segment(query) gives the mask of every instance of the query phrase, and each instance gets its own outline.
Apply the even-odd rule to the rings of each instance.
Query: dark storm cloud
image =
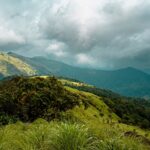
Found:
[[[142,68],[150,65],[150,16],[150,4],[149,0],[91,0],[47,0],[43,1],[37,0],[14,0],[12,4],[12,0],[0,0],[1,4],[0,15],[0,48],[8,50],[9,48],[15,49],[26,55],[47,55],[50,57],[69,63],[77,65],[106,68],[116,68],[130,66],[138,67]]]

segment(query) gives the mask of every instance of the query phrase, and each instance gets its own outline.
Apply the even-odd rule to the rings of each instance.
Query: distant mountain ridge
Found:
[[[127,96],[136,96],[145,97],[150,96],[150,75],[139,70],[131,67],[121,69],[112,71],[97,70],[93,69],[88,69],[75,67],[56,61],[52,60],[42,57],[35,57],[31,58],[25,57],[11,52],[7,54],[0,53],[0,78],[12,75],[20,74],[27,75],[50,75],[50,74],[58,76],[62,76],[76,79],[101,88],[109,89],[120,94]]]
[[[26,75],[28,76],[37,74],[36,70],[33,68],[32,67],[30,64],[28,64],[21,59],[15,56],[15,57],[11,55],[8,53],[9,54],[4,53],[0,53],[0,77],[2,77],[14,75],[16,74],[17,75]]]

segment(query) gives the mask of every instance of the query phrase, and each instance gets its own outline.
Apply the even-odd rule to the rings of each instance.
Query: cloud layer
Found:
[[[150,64],[150,0],[131,0],[133,1],[125,0],[46,0],[42,1],[38,0],[0,0],[1,3],[0,8],[0,49],[4,51],[16,51],[22,54],[30,56],[37,55],[45,55],[51,58],[75,65],[82,66],[107,69],[131,66],[139,68],[148,68]]]

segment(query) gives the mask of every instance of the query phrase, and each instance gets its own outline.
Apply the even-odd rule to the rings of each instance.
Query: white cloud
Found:
[[[48,48],[46,50],[47,53],[52,54],[58,57],[62,57],[66,56],[66,52],[64,51],[65,47],[64,43],[56,41],[52,41],[51,44],[49,44]]]
[[[13,30],[5,28],[1,26],[0,27],[0,45],[3,45],[11,43],[22,44],[26,43],[25,42],[25,39],[20,35],[14,32]]]
[[[77,63],[82,65],[86,65],[84,64],[88,65],[91,64],[89,65],[93,65],[95,61],[94,60],[92,57],[87,55],[83,53],[79,53],[81,54],[77,54],[76,59],[77,59]]]
[[[150,0],[75,0],[43,0],[45,1],[35,0],[30,1],[22,0],[1,0],[0,11],[0,48],[10,49],[15,43],[15,50],[18,43],[19,50],[26,54],[28,53],[34,55],[43,55],[50,54],[56,57],[54,58],[60,60],[69,63],[74,64],[78,63],[86,66],[107,67],[114,67],[135,66],[135,67],[149,65],[150,63],[150,57],[144,61],[143,57],[148,57],[150,53],[149,51],[150,47],[150,41],[149,37],[150,33]],[[22,49],[19,46],[23,43]]]

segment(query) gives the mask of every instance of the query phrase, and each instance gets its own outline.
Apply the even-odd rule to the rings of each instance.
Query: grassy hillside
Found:
[[[14,120],[18,119],[24,121],[32,121],[40,117],[49,120],[58,119],[69,116],[64,116],[71,110],[78,112],[83,112],[89,116],[87,120],[91,117],[96,120],[99,119],[107,121],[118,121],[119,117],[112,112],[106,104],[102,101],[100,97],[97,96],[90,93],[78,91],[78,90],[67,87],[63,87],[63,86],[56,78],[52,77],[42,78],[44,77],[38,77],[26,78],[20,77],[17,77],[4,81],[0,84],[0,105],[1,123],[7,121],[7,117],[13,118]],[[78,117],[78,116],[72,114],[71,116]],[[6,114],[8,116],[5,118]],[[81,116],[80,114],[77,115]]]
[[[33,77],[31,78],[17,77],[1,82],[0,87],[0,120],[1,124],[0,131],[0,150],[50,150],[48,149],[57,150],[121,150],[148,150],[150,147],[150,133],[149,129],[145,130],[138,127],[124,124],[120,122],[121,118],[113,112],[105,102],[103,98],[92,93],[80,91],[71,87],[62,85],[60,81],[53,77],[45,77]],[[91,86],[85,84],[73,81],[62,80],[63,84],[68,83],[81,87],[84,85],[90,88],[95,88]],[[37,119],[42,118],[44,119]]]
[[[0,129],[0,149],[3,150],[59,150],[149,150],[149,145],[147,142],[148,137],[142,136],[141,135],[141,139],[133,136],[126,136],[124,130],[120,127],[116,126],[112,126],[105,124],[101,124],[99,123],[97,127],[94,123],[91,128],[85,124],[80,123],[60,122],[52,122],[48,123],[46,120],[39,119],[31,124],[23,124],[22,122],[18,122],[15,124],[8,125]],[[134,132],[134,134],[138,131]]]
[[[1,75],[5,77],[5,76],[9,76],[17,74],[18,75],[27,75],[29,76],[34,75],[36,74],[36,70],[35,70],[28,64],[24,62],[20,59],[7,54],[1,53],[0,54],[0,71]]]
[[[122,96],[111,91],[103,89],[100,89],[90,85],[88,85],[84,83],[72,80],[70,80],[60,79],[60,80],[63,84],[64,85],[78,90],[87,92],[92,93],[98,96],[99,97],[101,97],[101,100],[107,104],[111,110],[113,112],[119,116],[121,120],[120,121],[124,123],[137,125],[143,128],[150,128],[150,115],[149,117],[150,111],[150,101],[148,100],[143,99],[139,98],[133,98]]]
[[[101,100],[101,98],[93,94],[87,92],[83,92],[67,87],[66,88],[73,93],[80,95],[81,99],[84,99],[83,104],[79,106],[77,106],[71,110],[67,111],[70,112],[71,112],[71,116],[73,116],[78,119],[85,122],[93,122],[95,120],[107,122],[118,122],[120,118],[110,110],[108,106]],[[87,100],[84,100],[85,98]]]
[[[43,64],[41,60],[40,59],[37,61],[34,60],[34,58],[25,57],[12,52],[9,52],[8,55],[19,59],[23,61],[25,63],[30,65],[30,67],[31,65],[33,69],[36,70],[36,74],[39,75],[47,75],[51,74],[50,69],[51,68],[49,65],[49,67]],[[55,65],[54,66],[55,68]]]

